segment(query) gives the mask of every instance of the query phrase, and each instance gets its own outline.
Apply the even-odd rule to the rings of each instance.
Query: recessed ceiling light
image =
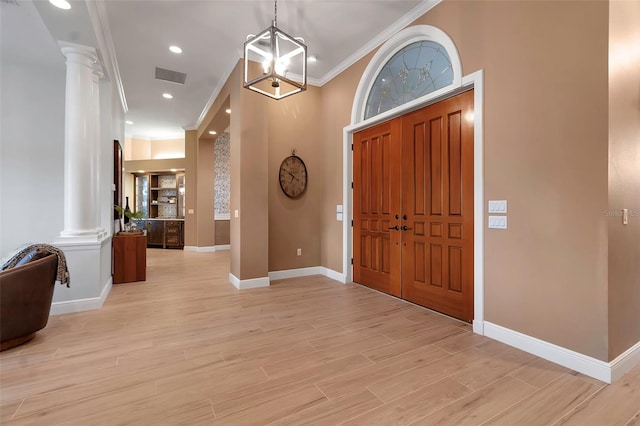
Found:
[[[138,173],[143,173],[146,171],[144,170],[138,170]]]
[[[71,6],[69,2],[65,0],[49,0],[50,3],[55,6],[61,9],[67,10],[71,8]]]
[[[314,55],[310,55],[308,58],[308,62],[313,63],[317,62],[317,57]]]
[[[177,172],[177,169],[173,168],[169,170],[172,172]]]
[[[232,113],[231,112],[231,110],[229,107],[228,110],[227,108],[225,112],[228,114]]]
[[[174,96],[168,93],[164,93],[162,96],[167,99],[172,99],[173,97]]]
[[[215,135],[217,134],[217,132],[213,130],[208,132],[210,133],[208,134]]]
[[[128,120],[127,119],[126,124],[132,125],[130,124],[134,124],[133,121]]]
[[[178,46],[173,45],[169,47],[169,50],[174,53],[178,54],[182,53],[182,49]]]

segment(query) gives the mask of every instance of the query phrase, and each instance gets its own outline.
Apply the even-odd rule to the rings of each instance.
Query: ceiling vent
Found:
[[[185,84],[187,74],[158,67],[155,67],[155,78],[158,79],[180,84]]]

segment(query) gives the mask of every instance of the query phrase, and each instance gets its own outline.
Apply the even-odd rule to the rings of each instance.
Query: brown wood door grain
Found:
[[[473,90],[456,96],[355,134],[353,160],[354,192],[354,226],[353,231],[354,281],[466,321],[473,320],[473,235],[474,231],[473,130]]]
[[[473,122],[470,118],[473,111],[473,90],[406,115],[402,117],[402,213],[408,217],[402,224],[408,228],[402,234],[402,297],[408,300],[466,321],[473,320],[473,200],[474,181],[473,176]]]
[[[354,169],[353,174],[354,185],[353,198],[354,209],[353,218],[353,265],[354,281],[384,292],[400,297],[401,293],[400,224],[400,152],[401,148],[400,133],[401,121],[396,119],[365,130],[354,135],[353,146]]]

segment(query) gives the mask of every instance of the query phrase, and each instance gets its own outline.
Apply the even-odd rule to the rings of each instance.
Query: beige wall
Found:
[[[322,137],[320,115],[321,109],[320,88],[310,86],[307,91],[279,101],[269,101],[269,152],[268,185],[269,197],[268,201],[269,221],[269,271],[273,271],[316,266],[321,264],[320,253],[321,242],[320,220],[323,204],[323,180],[322,155],[324,142]],[[291,154],[292,149],[296,149],[296,155],[302,158],[306,165],[308,176],[308,184],[305,193],[297,199],[290,199],[282,191],[279,184],[279,168],[283,159]],[[298,257],[295,251],[302,248],[302,255]]]
[[[193,247],[198,245],[198,231],[197,222],[198,212],[197,208],[198,194],[197,189],[198,173],[197,169],[198,165],[197,157],[198,145],[198,140],[197,131],[191,130],[185,132],[185,246],[189,246]]]
[[[485,230],[485,320],[602,360],[607,360],[607,275],[606,220],[602,213],[607,206],[607,60],[608,7],[605,2],[444,2],[419,21],[440,27],[450,35],[460,50],[464,75],[483,68],[485,72],[484,130],[485,199],[508,199],[509,230]]]
[[[232,169],[231,184],[231,220],[234,221],[234,210],[239,208],[241,254],[240,276],[236,276],[243,280],[268,276],[269,266],[269,195],[268,162],[264,160],[269,158],[269,139],[268,100],[265,96],[241,88],[242,78],[237,79],[239,94],[236,100],[232,91],[231,104],[232,113],[231,122],[231,145],[232,167],[234,154],[239,156],[240,163],[239,174],[235,180]],[[241,131],[234,131],[235,120],[239,121]],[[234,187],[240,189],[239,205]],[[235,244],[232,238],[231,245]]]
[[[505,231],[485,230],[485,319],[489,321],[603,360],[607,360],[607,279],[606,220],[602,213],[607,207],[607,4],[600,2],[460,2],[444,1],[415,23],[434,25],[449,34],[459,50],[465,75],[481,69],[485,70],[484,139],[486,199],[508,199],[509,229]],[[322,265],[341,271],[342,228],[326,219],[342,196],[342,127],[349,123],[354,92],[370,55],[323,87],[323,125],[325,137],[325,203],[323,212]]]
[[[323,157],[323,204],[321,210],[321,265],[338,272],[343,272],[343,256],[351,256],[351,254],[343,254],[343,223],[336,220],[336,205],[343,205],[343,128],[350,124],[352,106],[358,83],[367,65],[374,53],[372,52],[322,87],[321,126]]]
[[[638,94],[615,89],[633,84],[632,77],[608,78],[609,4],[605,2],[522,1],[518,2],[458,2],[446,0],[413,24],[431,24],[447,32],[459,50],[465,75],[484,69],[484,198],[508,200],[509,230],[485,230],[485,320],[605,361],[638,340],[638,270],[629,259],[637,260],[638,218],[624,229],[602,213],[609,208],[638,207],[630,195],[639,193],[636,186],[624,186],[631,176],[637,186],[637,123],[625,128],[626,114],[637,114]],[[231,272],[241,279],[265,276],[266,271],[313,265],[314,257],[327,268],[342,272],[342,239],[342,223],[335,220],[335,206],[342,203],[343,128],[349,124],[355,90],[374,51],[322,87],[277,103],[241,88],[241,63],[234,71],[219,99],[230,96],[234,113],[231,120]],[[294,146],[310,167],[309,197],[296,201],[284,199],[277,185],[277,166]],[[614,260],[609,254],[609,244],[619,244],[628,253]],[[296,259],[294,250],[304,244],[311,247],[310,259]],[[609,175],[609,137],[612,142],[611,161],[620,173]],[[241,218],[233,219],[237,208]],[[312,144],[319,134],[318,147]],[[316,205],[319,215],[310,211]]]
[[[230,220],[215,220],[215,246],[222,245],[230,245]]]
[[[124,162],[124,166],[125,172],[131,173],[135,173],[143,169],[145,172],[164,171],[169,171],[172,169],[185,170],[187,165],[185,159],[179,158],[177,159],[149,160],[133,160]]]
[[[200,138],[197,144],[197,180],[196,184],[197,188],[197,247],[213,247],[215,243],[214,202],[214,196],[213,192],[214,184],[214,144],[213,140]]]
[[[628,207],[632,213],[628,225],[623,225],[621,217],[613,215],[608,218],[609,266],[609,359],[613,359],[640,340],[640,116],[640,1],[612,1],[609,6],[609,171],[609,210],[614,213]]]
[[[161,140],[155,140],[132,138],[125,138],[124,161],[137,160],[164,159],[177,158],[185,158],[185,138]]]

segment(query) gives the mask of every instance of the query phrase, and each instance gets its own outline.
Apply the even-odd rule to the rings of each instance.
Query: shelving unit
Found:
[[[184,204],[185,182],[184,173],[161,173],[141,174],[135,174],[135,183],[136,187],[135,196],[135,201],[136,211],[143,211],[146,218],[177,219],[184,218]]]
[[[185,194],[185,173],[159,172],[157,173],[135,174],[135,201],[136,211],[144,211],[145,219],[137,221],[138,227],[144,227],[147,231],[147,245],[151,247],[174,248],[184,248],[184,225],[183,220],[185,212],[184,200]]]

